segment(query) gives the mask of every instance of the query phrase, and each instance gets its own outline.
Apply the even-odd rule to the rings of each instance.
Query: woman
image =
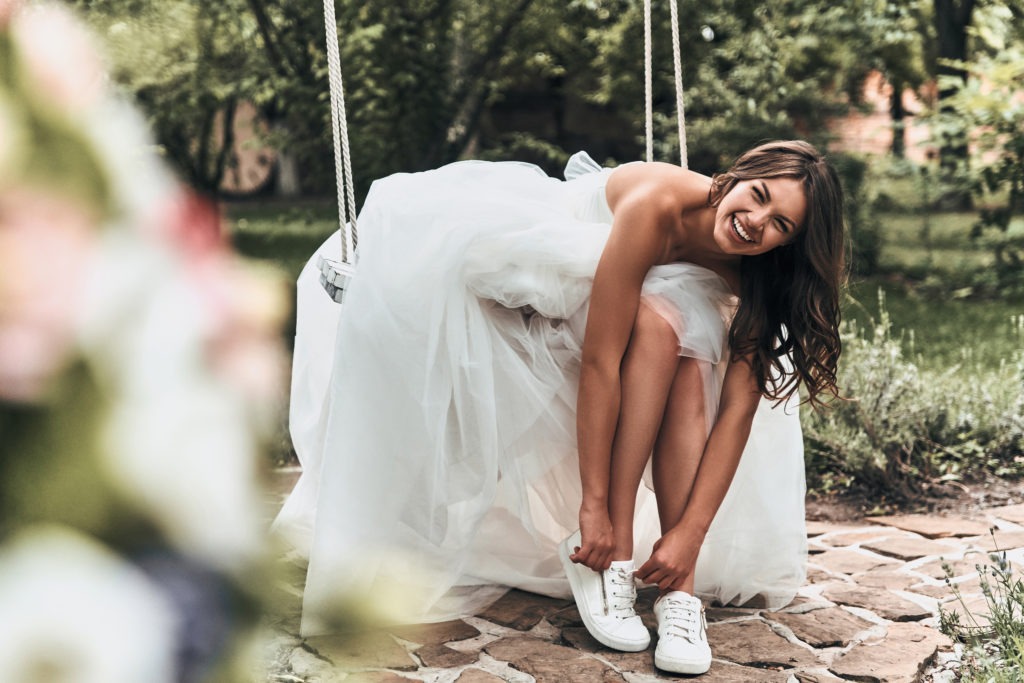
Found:
[[[728,173],[711,179],[665,164],[635,163],[608,171],[579,154],[571,160],[563,183],[526,164],[462,162],[421,174],[398,174],[374,183],[360,217],[360,260],[337,326],[311,268],[301,278],[291,432],[305,471],[276,524],[309,559],[303,632],[323,630],[330,606],[353,594],[396,597],[408,618],[436,620],[473,612],[511,586],[550,595],[568,596],[567,573],[584,614],[588,596],[606,584],[615,604],[596,606],[633,630],[629,560],[642,558],[638,576],[664,589],[665,644],[694,619],[694,598],[679,606],[682,592],[741,603],[760,594],[771,607],[786,604],[804,579],[802,447],[793,391],[803,385],[811,401],[835,389],[839,286],[843,276],[842,196],[834,173],[813,148],[799,141],[767,144],[743,155]],[[705,657],[664,647],[659,662],[671,670],[697,669]],[[634,631],[616,641],[591,618],[586,624],[605,644],[633,649],[647,645]],[[582,536],[567,540],[559,563],[557,545],[579,524]],[[653,450],[648,487],[638,487]]]
[[[840,351],[838,295],[843,271],[842,195],[837,176],[814,149],[802,142],[764,144],[740,157],[730,171],[711,180],[668,165],[629,165],[609,177],[606,191],[615,222],[595,276],[583,346],[577,423],[583,498],[579,516],[582,535],[568,538],[560,553],[589,632],[604,644],[622,650],[642,650],[649,644],[648,632],[633,611],[633,521],[636,493],[645,466],[653,451],[653,480],[662,533],[649,559],[635,573],[642,582],[657,584],[663,593],[654,606],[660,629],[655,663],[663,670],[703,674],[711,662],[700,601],[694,598],[694,567],[705,536],[737,469],[761,395],[781,401],[803,384],[811,401],[835,389],[835,365]],[[679,340],[686,337],[687,310],[660,312],[643,302],[643,282],[653,265],[685,260],[717,273],[741,299],[728,336],[733,358],[727,362],[718,405],[707,406],[700,360],[679,354]]]

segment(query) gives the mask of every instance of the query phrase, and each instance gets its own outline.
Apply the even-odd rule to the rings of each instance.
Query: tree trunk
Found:
[[[937,40],[937,75],[954,75],[965,81],[967,77],[965,70],[949,64],[945,60],[963,61],[967,59],[968,28],[971,22],[975,0],[934,0],[934,16]],[[940,142],[939,159],[943,178],[948,181],[954,178],[960,166],[968,164],[968,149],[967,140],[961,136],[946,136]],[[951,193],[943,203],[951,208],[964,209],[972,208],[969,193],[961,190]],[[950,108],[943,104],[944,100],[954,93],[954,89],[944,88],[939,90],[939,110],[947,113]]]
[[[892,121],[893,136],[891,150],[892,155],[899,160],[905,157],[906,142],[905,135],[905,111],[903,107],[902,98],[903,84],[900,80],[896,79],[892,82],[892,92],[890,98],[890,114]]]

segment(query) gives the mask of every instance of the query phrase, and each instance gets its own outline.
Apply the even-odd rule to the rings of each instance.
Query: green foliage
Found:
[[[893,336],[890,316],[881,300],[879,318],[866,333],[855,324],[846,325],[843,336],[844,349],[839,380],[845,400],[837,401],[827,410],[804,413],[805,440],[808,456],[808,474],[812,488],[825,489],[857,487],[890,500],[907,500],[921,493],[932,481],[962,479],[984,472],[1005,476],[1024,475],[1024,356],[1018,351],[1012,361],[987,376],[964,367],[923,370],[905,354],[902,340]]]
[[[966,644],[966,649],[960,663],[959,680],[969,683],[1014,683],[1024,678],[1024,581],[1014,575],[1013,565],[1008,561],[1005,549],[989,554],[989,564],[977,566],[982,592],[985,598],[987,615],[974,615],[965,602],[957,586],[951,583],[948,569],[946,582],[950,584],[963,616],[954,611],[947,611],[940,605],[940,627],[943,633]],[[992,535],[998,548],[998,534],[992,529]]]
[[[953,63],[970,75],[966,82],[954,76],[940,79],[940,86],[954,92],[945,101],[948,108],[936,123],[944,134],[972,137],[976,153],[969,172],[965,170],[973,193],[984,206],[971,235],[994,255],[994,274],[1001,289],[1024,291],[1024,278],[1021,267],[1024,263],[1024,117],[1024,103],[1019,96],[1024,84],[1024,40],[1011,32],[1013,13],[1009,7],[997,4],[979,13],[979,21],[974,31],[976,40],[990,49],[981,51],[970,61]]]
[[[81,0],[71,3],[86,11],[86,17],[100,34],[112,59],[113,78],[134,96],[147,115],[166,156],[195,188],[215,192],[227,167],[234,132],[230,124],[237,105],[244,100],[260,104],[266,100],[265,84],[266,64],[250,47],[256,39],[256,24],[239,0],[209,3],[192,0],[169,0],[160,3],[141,0]]]
[[[399,170],[419,170],[469,155],[493,158],[524,151],[554,165],[570,151],[588,146],[600,156],[628,160],[640,155],[643,126],[643,65],[642,4],[636,0],[518,0],[513,3],[443,0],[373,3],[339,0],[337,10],[357,185],[364,192],[371,179]],[[229,132],[221,115],[243,101],[254,102],[270,125],[272,143],[297,159],[306,191],[325,192],[333,179],[324,41],[318,3],[288,3],[277,0],[230,0],[212,4],[190,0],[77,0],[112,46],[118,79],[143,102],[168,153],[197,185],[213,187],[228,162],[223,144]],[[863,58],[866,49],[894,62],[910,34],[905,14],[869,1],[831,5],[815,0],[792,0],[773,4],[716,1],[682,6],[680,22],[691,166],[703,172],[716,171],[750,145],[768,138],[801,136],[823,144],[826,117],[847,110],[869,65]],[[675,158],[674,96],[667,2],[654,3],[655,108],[659,158]]]

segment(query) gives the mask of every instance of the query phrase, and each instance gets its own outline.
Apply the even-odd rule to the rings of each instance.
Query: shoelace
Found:
[[[700,642],[701,610],[695,609],[688,603],[671,598],[664,598],[664,603],[662,609],[662,621],[667,624],[666,635],[678,636],[694,644]]]
[[[636,597],[636,589],[632,573],[622,568],[611,568],[605,571],[604,581],[605,599],[609,615],[622,619],[636,616],[634,609]]]

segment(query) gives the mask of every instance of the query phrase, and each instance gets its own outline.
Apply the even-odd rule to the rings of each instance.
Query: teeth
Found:
[[[753,238],[745,231],[739,223],[737,218],[734,216],[732,219],[732,224],[735,231],[744,241],[749,242],[754,242]]]

